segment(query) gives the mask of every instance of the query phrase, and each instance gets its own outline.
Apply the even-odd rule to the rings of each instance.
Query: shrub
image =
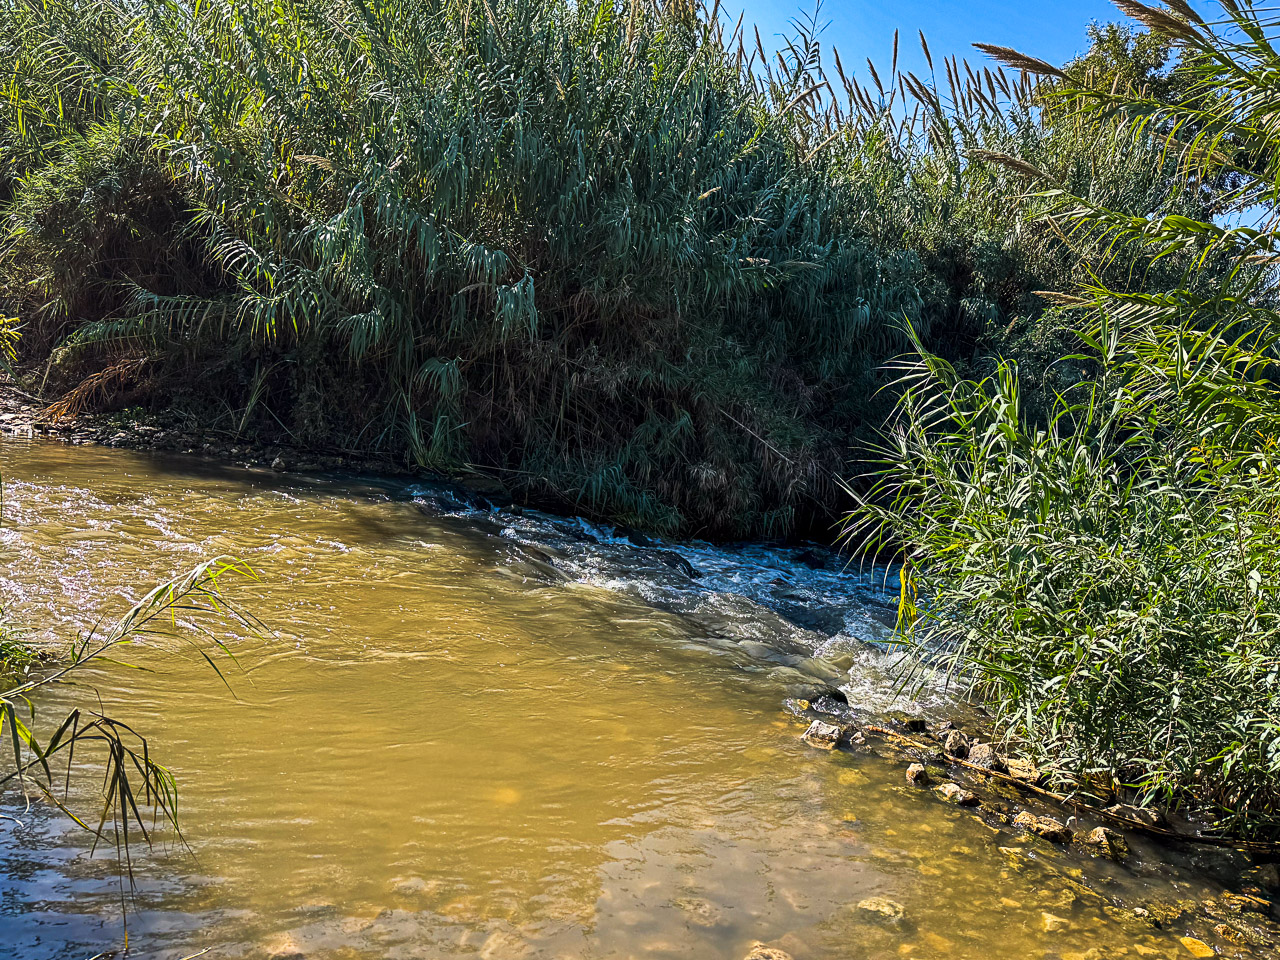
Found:
[[[967,379],[935,356],[906,364],[903,397],[881,447],[873,485],[850,517],[847,534],[866,551],[897,551],[904,561],[899,624],[915,670],[940,666],[993,708],[1003,735],[1051,764],[1060,782],[1127,787],[1141,800],[1200,806],[1227,832],[1280,835],[1280,572],[1275,545],[1280,536],[1280,389],[1272,382],[1277,362],[1276,210],[1280,194],[1279,96],[1268,24],[1257,10],[1223,1],[1223,22],[1210,24],[1180,1],[1158,9],[1125,0],[1124,9],[1183,48],[1179,65],[1161,85],[1082,87],[1012,51],[995,51],[1003,60],[1057,76],[1050,98],[1085,124],[1120,123],[1135,140],[1161,143],[1215,218],[1161,215],[1080,195],[1018,156],[989,157],[1040,182],[1048,226],[1097,252],[1077,293],[1057,298],[1081,314],[1080,355],[1065,358],[1095,372],[1054,396],[1043,419],[1026,416],[1016,364],[1001,362],[987,379]],[[1164,289],[1125,289],[1107,280],[1106,271],[1152,258],[1181,259],[1182,273]]]
[[[903,348],[902,317],[951,356],[973,361],[989,332],[1042,311],[1030,290],[1061,287],[1080,257],[1055,234],[1023,227],[1008,198],[1017,175],[969,154],[972,147],[1025,148],[1100,196],[1182,211],[1168,160],[1150,146],[1054,124],[1029,81],[947,65],[948,95],[895,70],[877,93],[829,78],[815,27],[803,24],[780,59],[749,51],[741,32],[726,35],[715,12],[684,4],[429,0],[211,3],[48,1],[0,6],[11,77],[0,110],[9,233],[0,263],[0,286],[38,345],[59,343],[92,361],[77,377],[145,355],[158,403],[185,398],[211,428],[252,427],[312,445],[379,450],[415,465],[493,471],[518,493],[631,525],[718,537],[781,536],[822,521],[839,491],[834,481],[850,442],[879,417],[880,362]]]

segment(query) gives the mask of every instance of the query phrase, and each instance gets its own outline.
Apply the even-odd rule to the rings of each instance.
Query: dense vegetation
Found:
[[[884,420],[883,362],[906,348],[905,325],[953,362],[978,367],[1002,344],[1027,356],[1049,383],[1082,375],[1060,365],[1062,325],[1035,290],[1071,290],[1084,257],[1079,244],[1042,223],[1020,173],[985,158],[983,151],[1026,157],[1075,193],[1111,207],[1207,216],[1155,143],[1123,136],[1121,123],[1087,124],[1045,99],[1026,77],[938,62],[939,80],[870,69],[865,87],[823,52],[810,22],[776,58],[700,6],[639,0],[401,0],[366,2],[11,0],[0,5],[7,80],[0,108],[0,198],[7,236],[0,254],[0,306],[23,321],[27,360],[44,361],[31,382],[70,408],[135,402],[182,411],[193,430],[244,432],[319,449],[376,450],[415,466],[497,475],[516,495],[655,530],[726,538],[827,530],[850,449]],[[1115,77],[1162,79],[1167,43],[1110,27],[1070,74],[1104,89]],[[1109,268],[1107,283],[1159,289],[1164,260],[1150,271]]]
[[[850,535],[872,550],[889,545],[905,552],[901,621],[919,666],[938,661],[971,681],[974,694],[994,705],[1003,730],[1021,748],[1053,766],[1058,781],[1119,790],[1143,801],[1199,807],[1225,830],[1273,837],[1280,833],[1280,514],[1280,388],[1273,382],[1278,344],[1276,271],[1280,198],[1280,59],[1267,38],[1276,26],[1255,10],[1223,0],[1221,23],[1207,23],[1183,2],[1156,9],[1125,2],[1124,9],[1180,44],[1182,57],[1168,84],[1085,89],[1050,74],[1058,101],[1069,103],[1084,124],[1120,121],[1133,138],[1163,144],[1189,186],[1210,199],[1213,218],[1162,216],[1135,204],[1110,207],[1073,193],[1017,157],[1009,157],[1055,205],[1045,219],[1063,233],[1100,239],[1097,266],[1163,253],[1186,264],[1179,282],[1143,293],[1117,290],[1096,270],[1074,297],[1080,359],[1094,375],[1053,397],[1044,416],[1028,412],[1019,365],[1003,361],[988,378],[965,377],[935,355],[902,365],[901,401],[882,449],[874,485],[851,520]]]

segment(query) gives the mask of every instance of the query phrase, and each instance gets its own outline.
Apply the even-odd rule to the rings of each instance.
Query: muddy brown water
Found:
[[[1220,860],[1196,862],[1141,843],[1124,866],[1093,860],[1002,829],[906,785],[900,764],[875,754],[820,753],[803,745],[782,701],[815,675],[842,685],[854,703],[882,710],[894,701],[880,652],[864,642],[882,636],[871,579],[796,561],[794,551],[635,543],[584,523],[472,506],[435,491],[351,478],[286,478],[188,459],[40,442],[4,441],[3,598],[9,622],[53,645],[122,610],[148,586],[219,553],[245,557],[263,579],[230,588],[274,633],[230,637],[240,666],[225,669],[232,692],[178,642],[129,654],[140,670],[104,664],[80,686],[60,688],[39,703],[42,719],[95,701],[144,732],[178,779],[188,850],[171,841],[135,850],[136,892],[129,906],[130,956],[175,960],[208,949],[207,958],[696,958],[740,960],[759,939],[801,959],[1190,956],[1177,938],[1202,928],[1151,929],[1119,908],[1155,898],[1202,898],[1215,892]],[[121,904],[113,859],[51,810],[8,793],[0,823],[0,953],[15,960],[92,956],[122,945]],[[891,922],[856,905],[873,897],[901,903],[904,917]],[[72,800],[91,807],[94,781],[79,780]],[[815,631],[801,607],[827,616]]]

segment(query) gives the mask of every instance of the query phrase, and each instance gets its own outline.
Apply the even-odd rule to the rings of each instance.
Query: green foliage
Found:
[[[39,0],[2,8],[10,70],[0,136],[10,197],[0,282],[18,313],[38,328],[30,344],[63,344],[90,369],[141,356],[165,360],[147,371],[204,410],[224,408],[224,430],[276,429],[313,446],[377,449],[426,467],[491,469],[519,493],[642,527],[715,536],[784,535],[823,516],[837,491],[833,479],[853,438],[877,418],[878,365],[903,348],[903,317],[947,355],[974,360],[1006,325],[1041,315],[1034,289],[1062,289],[1081,257],[1057,235],[1025,227],[1008,188],[1018,175],[969,155],[974,147],[1033,150],[1067,182],[1106,202],[1134,199],[1148,209],[1173,209],[1166,158],[1109,132],[1054,127],[1030,83],[947,63],[948,96],[897,69],[874,95],[849,81],[837,98],[813,24],[803,22],[781,57],[747,52],[741,32],[727,37],[714,11],[636,1],[427,0],[203,3]]]
[[[13,635],[7,627],[0,627],[0,683],[24,675],[39,659],[29,646]]]
[[[1258,368],[1253,353],[1236,354],[1231,371],[1221,368],[1222,338],[1183,339],[1165,358],[1191,357],[1178,372],[1179,392],[1204,399],[1168,409],[1147,392],[1148,358],[1124,357],[1116,336],[1099,351],[1107,376],[1076,388],[1074,401],[1058,398],[1044,426],[1028,425],[1015,368],[1007,363],[983,381],[962,380],[938,360],[914,366],[873,486],[849,532],[862,548],[877,552],[892,543],[903,547],[901,633],[916,653],[909,665],[941,669],[969,684],[971,694],[992,706],[1003,733],[1067,781],[1112,781],[1134,790],[1142,802],[1182,803],[1192,796],[1211,801],[1224,813],[1223,827],[1275,834],[1280,828],[1280,573],[1274,546],[1280,525],[1280,477],[1272,448],[1246,456],[1205,440],[1235,418],[1236,404],[1217,396],[1222,381]],[[1250,384],[1270,402],[1280,400],[1267,383]]]
[[[1181,62],[1163,82],[1081,86],[1056,70],[1047,102],[1087,123],[1162,145],[1188,186],[1218,218],[1163,214],[1075,193],[1058,183],[1040,193],[1050,227],[1092,252],[1084,284],[1063,302],[1083,314],[1080,362],[1097,374],[1054,396],[1043,419],[1026,415],[1016,364],[1002,362],[988,379],[967,379],[917,344],[923,360],[905,365],[902,399],[880,452],[873,485],[852,515],[846,533],[866,551],[898,550],[904,562],[900,627],[917,671],[940,666],[993,707],[1006,737],[1050,762],[1064,782],[1116,782],[1143,800],[1200,806],[1227,832],[1280,836],[1280,575],[1274,546],[1280,535],[1280,388],[1272,381],[1277,361],[1276,211],[1280,208],[1280,92],[1265,23],[1253,9],[1223,2],[1224,22],[1210,26],[1181,2],[1158,9],[1127,1],[1122,8],[1182,48]],[[1136,261],[1180,266],[1172,284],[1135,290],[1108,279]],[[1013,51],[996,51],[1007,63],[1028,63]],[[1011,169],[1030,166],[1008,156],[998,159]]]

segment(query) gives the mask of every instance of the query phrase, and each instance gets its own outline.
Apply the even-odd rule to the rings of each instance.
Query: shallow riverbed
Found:
[[[188,459],[11,439],[0,448],[5,497],[0,592],[10,621],[54,645],[123,610],[150,585],[221,553],[246,558],[263,580],[229,587],[274,633],[230,639],[240,666],[223,663],[231,690],[181,644],[129,654],[148,673],[107,664],[90,677],[108,711],[142,729],[179,780],[188,851],[173,842],[135,850],[138,891],[129,908],[130,956],[236,958],[695,958],[741,960],[755,940],[776,944],[800,960],[961,957],[1189,956],[1177,938],[1200,927],[1151,929],[1116,905],[1213,895],[1222,857],[1182,861],[1140,842],[1126,865],[1107,864],[1000,829],[905,784],[901,765],[874,754],[819,753],[803,745],[783,700],[817,681],[839,684],[855,707],[874,713],[896,705],[875,641],[887,635],[877,572],[855,577],[818,552],[648,543],[578,522],[488,507],[434,488],[338,478],[286,478]],[[121,908],[114,861],[48,808],[7,794],[0,823],[0,943],[14,960],[93,956],[121,945]],[[62,688],[39,705],[47,722],[74,704],[97,704],[84,686]],[[906,916],[891,922],[856,905],[875,896],[901,903]],[[92,801],[93,782],[80,782],[81,801]]]

